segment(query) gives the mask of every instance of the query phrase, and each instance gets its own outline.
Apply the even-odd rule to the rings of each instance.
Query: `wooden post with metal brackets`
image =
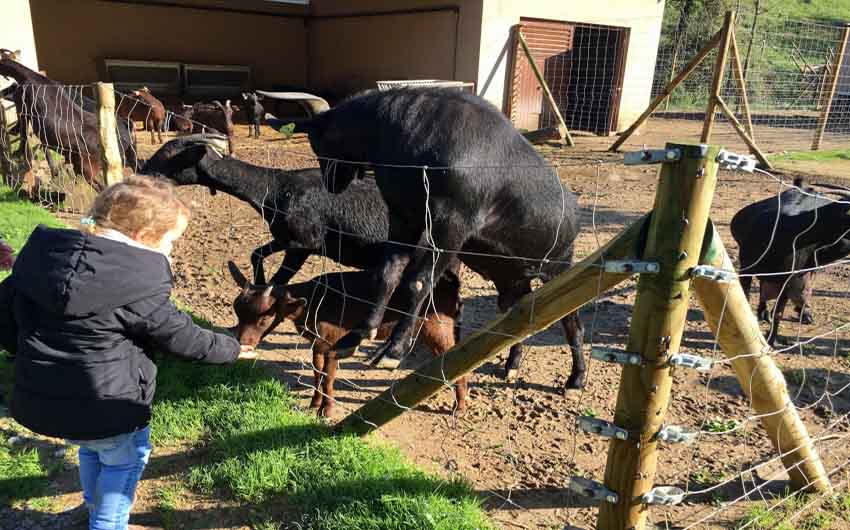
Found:
[[[642,497],[652,489],[656,472],[657,444],[656,436],[662,426],[670,398],[672,383],[670,359],[672,355],[678,352],[685,324],[689,300],[690,270],[698,264],[716,182],[718,147],[702,145],[667,144],[667,152],[675,150],[680,153],[678,160],[664,163],[660,172],[653,211],[642,259],[658,262],[660,269],[656,275],[642,275],[638,283],[637,299],[634,305],[627,351],[641,356],[641,364],[623,366],[613,425],[630,432],[626,440],[614,438],[610,442],[604,482],[606,488],[617,493],[617,503],[607,502],[601,504],[597,528],[605,530],[643,529],[648,509]]]
[[[724,283],[697,277],[692,282],[693,289],[705,315],[706,320],[726,356],[732,359],[731,364],[743,391],[747,395],[767,434],[780,456],[794,489],[813,492],[825,492],[831,489],[828,475],[789,395],[784,377],[770,355],[772,350],[761,332],[758,321],[737,278]],[[716,231],[712,229],[706,235],[711,238],[700,264],[731,272],[734,267]]]

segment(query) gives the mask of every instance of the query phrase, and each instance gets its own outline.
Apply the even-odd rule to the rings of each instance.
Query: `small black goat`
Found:
[[[17,62],[15,53],[0,49],[0,75],[13,78],[19,85],[13,96],[17,110],[19,128],[21,132],[20,153],[26,157],[29,150],[26,132],[30,126],[39,138],[43,146],[61,153],[88,182],[98,190],[102,187],[99,178],[102,163],[96,111],[97,103],[84,96],[80,96],[82,106],[69,94],[67,88]],[[125,120],[118,120],[118,137],[124,166],[136,169],[136,147],[135,136]],[[59,170],[52,157],[45,153],[52,173],[57,176]]]
[[[260,125],[265,114],[265,110],[263,106],[260,102],[263,98],[262,95],[254,93],[241,93],[245,103],[244,107],[249,126],[249,137],[260,138]]]
[[[312,254],[325,255],[344,265],[363,269],[375,267],[382,262],[383,246],[389,231],[387,208],[373,180],[358,182],[341,194],[332,194],[325,189],[319,168],[284,170],[255,166],[231,157],[221,157],[215,146],[216,137],[209,135],[189,135],[166,142],[143,166],[140,173],[167,177],[179,185],[199,185],[208,187],[211,192],[222,191],[247,202],[268,222],[273,241],[254,249],[251,257],[255,284],[265,284],[263,258],[277,252],[286,251],[283,263],[270,282],[276,285],[286,285]],[[456,275],[458,263],[452,269]]]

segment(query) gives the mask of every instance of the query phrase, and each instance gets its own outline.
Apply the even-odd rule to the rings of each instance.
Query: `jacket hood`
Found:
[[[69,229],[56,229],[38,226],[20,252],[13,270],[15,288],[46,312],[56,315],[79,316],[94,314],[120,307],[171,289],[173,280],[169,264],[165,256],[157,252],[135,247],[119,242]]]

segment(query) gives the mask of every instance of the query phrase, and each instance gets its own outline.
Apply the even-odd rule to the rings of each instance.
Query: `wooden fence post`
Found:
[[[667,149],[681,150],[681,160],[664,164],[660,173],[643,259],[658,262],[661,270],[657,275],[641,275],[638,285],[637,299],[634,305],[627,351],[642,355],[642,366],[623,366],[613,424],[630,432],[628,440],[611,439],[605,473],[605,486],[618,494],[618,503],[602,503],[597,528],[604,530],[643,529],[648,509],[640,498],[652,488],[656,470],[656,435],[660,429],[668,406],[672,383],[669,361],[670,356],[678,352],[688,311],[690,270],[698,264],[716,181],[718,147],[701,145],[668,144]]]
[[[536,64],[519,26],[516,29],[519,42],[533,72],[544,94],[558,121],[558,131],[562,140],[566,142],[568,146],[572,147],[576,144],[571,136],[555,100],[542,74]]]
[[[715,114],[718,98],[720,98],[730,46],[730,42],[734,31],[735,15],[735,11],[727,11],[724,17],[723,27],[721,30],[721,38],[718,47],[718,52],[709,99],[706,110],[700,142],[707,143],[710,141],[715,119]]]
[[[836,90],[838,86],[844,59],[850,39],[850,24],[844,30],[841,44],[834,58],[827,93],[825,97],[825,102],[822,108],[818,121],[811,149],[814,150],[819,150],[827,127],[832,105]]]
[[[104,182],[108,186],[123,180],[123,166],[117,133],[117,125],[115,115],[115,100],[113,84],[98,82],[96,86],[96,92],[98,103],[98,121],[100,146],[102,161],[102,171]]]
[[[727,283],[698,278],[693,281],[693,289],[704,312],[706,320],[726,356],[734,359],[731,363],[744,393],[748,396],[774,447],[780,455],[794,489],[822,492],[830,491],[830,482],[816,450],[789,396],[784,378],[769,354],[771,350],[761,332],[758,321],[753,313],[746,295],[737,280]],[[724,270],[734,270],[733,265],[716,231],[711,230],[712,239],[700,263]]]
[[[630,274],[608,273],[600,271],[602,261],[637,259],[640,255],[641,237],[647,217],[643,217],[590,256],[518,301],[510,311],[490,323],[482,329],[466,337],[444,356],[432,359],[345,418],[337,426],[338,431],[363,435],[386,424],[406,411],[429,398],[459,378],[481,365],[489,358],[547,327],[594,299],[601,292],[628,278]]]

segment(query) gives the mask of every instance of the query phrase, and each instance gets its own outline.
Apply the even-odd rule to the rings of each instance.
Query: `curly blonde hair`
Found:
[[[165,234],[177,226],[181,217],[188,219],[190,215],[189,208],[176,195],[174,186],[165,180],[138,175],[133,175],[120,182],[109,186],[96,197],[88,213],[88,224],[83,226],[87,232],[97,234],[98,230],[111,229],[116,230],[131,238],[144,233],[145,244],[157,244]]]

